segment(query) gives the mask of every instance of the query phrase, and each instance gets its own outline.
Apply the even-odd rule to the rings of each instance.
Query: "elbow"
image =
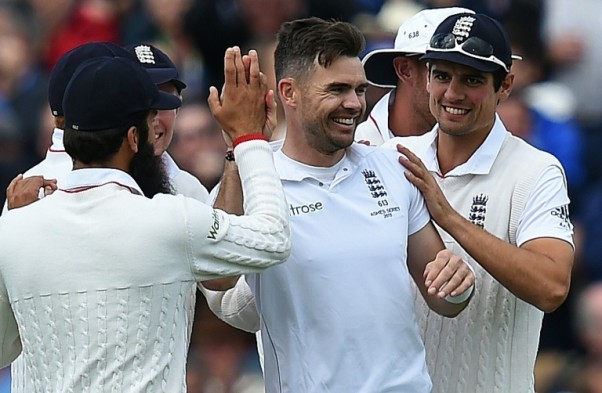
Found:
[[[560,307],[564,302],[567,298],[570,286],[569,282],[561,284],[555,285],[554,287],[549,289],[545,295],[535,306],[545,313],[550,313],[554,311]]]

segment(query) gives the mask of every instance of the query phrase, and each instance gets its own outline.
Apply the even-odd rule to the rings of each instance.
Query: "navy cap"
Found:
[[[175,109],[181,105],[181,100],[176,96],[159,90],[143,67],[134,60],[121,57],[98,57],[86,61],[79,66],[66,88],[63,103],[66,127],[82,131],[94,131],[131,125],[140,114],[152,109],[161,110]]]
[[[160,84],[170,82],[174,83],[179,93],[188,86],[179,79],[178,71],[175,65],[166,54],[154,46],[146,44],[127,46],[126,48],[139,62],[146,70],[148,72],[155,84]]]
[[[130,53],[123,48],[111,42],[90,42],[77,47],[67,52],[59,59],[51,72],[49,79],[48,94],[48,100],[53,116],[63,116],[63,111],[62,102],[66,86],[70,80],[78,66],[87,60],[94,58],[103,56],[114,57],[126,57],[134,59],[131,53]]]
[[[510,40],[505,30],[499,22],[487,15],[463,13],[448,17],[439,25],[433,34],[426,52],[420,59],[437,59],[444,60],[474,68],[484,72],[493,72],[501,68],[509,72],[513,59],[520,59],[520,56],[512,56]]]

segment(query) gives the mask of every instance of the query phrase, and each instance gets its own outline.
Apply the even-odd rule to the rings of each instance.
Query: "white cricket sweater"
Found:
[[[462,249],[451,236],[438,228],[446,247],[470,263],[476,274],[475,294],[467,308],[455,318],[445,318],[431,311],[416,290],[415,305],[427,354],[427,362],[433,382],[433,393],[525,393],[534,392],[534,380],[533,373],[543,316],[543,312],[532,305],[518,299],[489,274]],[[516,245],[515,237],[519,218],[529,195],[539,176],[547,166],[561,166],[554,157],[530,146],[523,141],[508,134],[488,175],[434,176],[454,209],[467,218],[472,216],[472,222],[484,225],[484,229],[501,239]],[[485,205],[477,198],[478,194],[489,198]]]
[[[9,211],[0,220],[0,367],[10,363],[20,352],[22,342],[23,356],[32,392],[84,392],[101,390],[115,392],[185,392],[185,366],[194,307],[194,294],[197,282],[219,276],[256,272],[283,261],[290,253],[288,213],[279,179],[273,167],[271,149],[264,141],[250,141],[237,146],[235,152],[245,195],[245,210],[249,216],[234,217],[191,199],[180,196],[158,195],[152,199],[144,198],[132,178],[119,170],[83,169],[74,171],[64,178],[64,188],[28,207]]]

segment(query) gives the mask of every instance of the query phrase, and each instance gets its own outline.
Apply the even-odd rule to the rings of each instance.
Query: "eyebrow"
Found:
[[[354,87],[351,84],[342,82],[331,82],[333,83],[328,83],[326,86],[327,89],[336,88],[348,88],[350,89]],[[370,85],[369,84],[368,82],[364,82],[355,88],[362,88],[362,87],[366,88]]]

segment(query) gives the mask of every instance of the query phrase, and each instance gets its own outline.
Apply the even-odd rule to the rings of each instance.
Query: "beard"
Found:
[[[130,165],[130,174],[139,186],[146,197],[151,198],[157,194],[174,194],[174,190],[170,183],[163,161],[160,156],[155,156],[154,151],[154,147],[149,141],[142,142]]]

